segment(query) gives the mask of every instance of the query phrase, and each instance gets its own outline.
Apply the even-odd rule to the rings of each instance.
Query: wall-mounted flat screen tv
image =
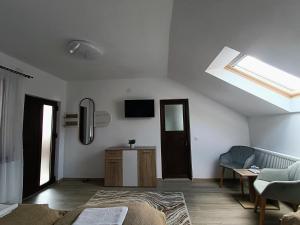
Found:
[[[128,118],[149,117],[153,117],[155,116],[154,109],[154,99],[146,99],[144,100],[125,100],[125,117]]]

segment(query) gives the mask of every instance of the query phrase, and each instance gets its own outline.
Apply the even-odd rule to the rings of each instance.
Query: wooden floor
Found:
[[[49,204],[51,208],[59,209],[70,210],[88,201],[95,193],[98,189],[107,190],[124,190],[157,191],[161,192],[166,191],[176,191],[183,192],[186,200],[187,205],[192,222],[193,225],[256,225],[258,220],[258,214],[256,214],[251,210],[243,209],[237,200],[240,196],[239,187],[237,182],[225,182],[225,187],[221,189],[218,187],[218,183],[213,181],[205,181],[193,182],[185,180],[167,180],[159,182],[158,187],[154,189],[148,188],[110,188],[104,187],[98,182],[92,181],[88,182],[76,181],[64,181],[58,184],[56,184],[25,201],[25,203],[45,203]],[[278,225],[280,224],[279,220],[283,215],[292,210],[283,204],[281,204],[280,210],[267,210],[266,215],[266,225]]]

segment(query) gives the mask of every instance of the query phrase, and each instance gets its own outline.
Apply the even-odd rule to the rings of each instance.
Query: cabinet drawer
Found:
[[[122,157],[122,151],[120,150],[121,151],[117,150],[113,150],[111,151],[106,151],[105,154],[105,158],[106,160],[115,159],[120,159],[121,161]]]

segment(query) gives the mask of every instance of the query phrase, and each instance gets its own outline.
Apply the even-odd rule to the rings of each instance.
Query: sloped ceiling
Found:
[[[222,1],[218,0],[174,0],[173,13],[170,35],[169,64],[169,76],[206,95],[226,105],[243,114],[250,116],[256,115],[284,113],[284,111],[279,108],[218,79],[204,72],[211,62],[218,54],[224,46],[228,46],[240,52],[254,56],[272,65],[276,66],[293,74],[300,76],[300,22],[300,1],[292,0],[280,1],[282,0],[253,0],[249,1],[231,0]]]
[[[46,0],[0,0],[0,25],[1,29],[0,42],[0,49],[5,53],[20,59],[28,63],[62,78],[68,80],[116,78],[145,77],[149,76],[158,77],[167,76],[169,38],[169,34],[172,11],[173,0],[76,0],[56,0],[52,1]],[[91,61],[78,60],[67,55],[65,48],[66,43],[72,39],[83,39],[91,41],[105,50],[105,54],[99,60]]]
[[[281,109],[218,79],[204,72],[210,63],[218,54],[224,46],[228,46],[240,52],[254,56],[264,61],[296,75],[300,75],[300,68],[299,64],[300,56],[300,0],[251,0],[247,1],[235,0],[163,0],[65,0],[58,1],[32,0],[21,1],[17,0],[1,0],[0,5],[0,51],[17,58],[66,80],[78,80],[116,78],[149,77],[160,77],[167,76],[245,115],[251,116],[255,115],[285,113]],[[104,49],[105,55],[96,61],[85,61],[70,57],[65,50],[66,43],[72,39],[85,39],[93,42]]]

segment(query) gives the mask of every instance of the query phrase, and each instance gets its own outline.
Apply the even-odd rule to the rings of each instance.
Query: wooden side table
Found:
[[[240,179],[241,190],[243,197],[244,195],[244,190],[243,179],[246,178],[248,179],[249,187],[249,194],[250,200],[251,202],[255,202],[255,190],[253,184],[255,180],[258,175],[258,174],[252,172],[247,169],[234,169],[235,173],[237,173],[239,175]]]
[[[244,198],[240,199],[239,202],[242,206],[243,208],[248,209],[254,209],[255,207],[255,202],[256,194],[253,183],[258,175],[258,174],[252,172],[247,169],[234,169],[234,172],[239,175],[240,179],[242,196],[243,195],[244,196],[243,178],[247,178],[249,183],[249,200],[245,200]],[[280,210],[278,201],[270,200],[267,201],[266,209],[278,210],[279,208]]]

